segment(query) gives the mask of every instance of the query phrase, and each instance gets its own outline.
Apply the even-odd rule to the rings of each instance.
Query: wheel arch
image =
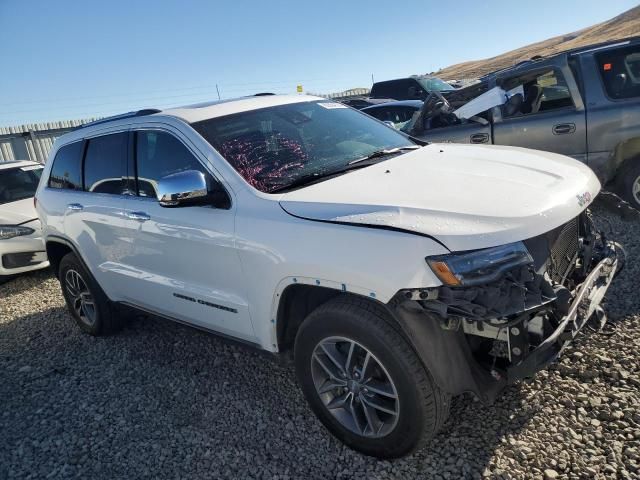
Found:
[[[70,243],[58,237],[51,238],[47,238],[45,246],[51,269],[56,277],[58,277],[60,263],[63,257],[69,253],[77,253]]]
[[[640,161],[640,136],[621,141],[614,149],[612,170],[610,178],[613,179],[617,178],[619,172],[627,163],[635,159]]]
[[[275,295],[274,305],[275,304],[273,320],[275,324],[275,341],[278,351],[282,353],[292,351],[298,329],[304,320],[310,313],[321,305],[338,296],[349,296],[362,299],[388,311],[386,305],[376,298],[375,292],[366,292],[362,290],[352,290],[346,284],[296,277],[287,282],[279,288]]]

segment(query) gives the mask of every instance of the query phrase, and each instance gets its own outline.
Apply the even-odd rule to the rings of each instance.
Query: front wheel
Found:
[[[628,160],[621,168],[617,175],[616,186],[617,193],[634,207],[640,210],[640,157],[632,160]]]
[[[295,352],[296,373],[302,389],[313,411],[332,434],[349,446],[366,454],[384,458],[399,457],[412,452],[436,434],[448,415],[449,397],[438,388],[408,343],[391,324],[388,313],[378,306],[366,300],[348,297],[339,297],[319,307],[305,319],[296,337]]]

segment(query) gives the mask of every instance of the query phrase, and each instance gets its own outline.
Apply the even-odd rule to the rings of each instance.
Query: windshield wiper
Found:
[[[352,165],[368,160],[388,155],[397,153],[401,151],[408,150],[413,150],[421,148],[419,145],[410,145],[410,146],[390,148],[391,149],[385,149],[377,150],[371,153],[366,156],[348,162],[348,165]]]

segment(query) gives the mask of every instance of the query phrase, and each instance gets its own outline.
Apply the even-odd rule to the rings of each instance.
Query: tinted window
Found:
[[[49,187],[54,188],[77,190],[82,190],[81,165],[83,142],[79,141],[62,147],[58,151],[54,159],[49,179]]]
[[[126,194],[125,179],[127,175],[127,153],[128,133],[119,133],[94,138],[89,140],[84,163],[84,180],[85,190],[97,193]]]
[[[422,90],[418,82],[412,79],[398,79],[374,84],[371,92],[371,96],[377,98],[390,98],[400,100],[419,98]]]
[[[367,115],[335,102],[304,102],[266,108],[205,120],[192,125],[233,167],[253,187],[267,193],[287,188],[301,178],[309,176],[325,176],[331,172],[343,170],[352,162],[379,150],[415,146],[412,142],[401,134],[379,123]]]
[[[168,175],[187,170],[195,170],[203,172],[210,183],[213,179],[203,166],[181,141],[168,133],[156,131],[138,131],[136,135],[137,188],[139,196],[156,197],[156,188],[158,180]]]
[[[607,93],[611,98],[618,99],[640,97],[640,46],[633,46],[633,47],[604,52],[596,55],[599,70],[603,80]]]
[[[0,169],[0,204],[7,203],[27,198],[34,197],[42,171],[42,166],[26,166],[7,169]]]

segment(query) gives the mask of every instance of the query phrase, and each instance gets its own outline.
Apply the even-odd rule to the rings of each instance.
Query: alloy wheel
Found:
[[[637,205],[640,205],[640,176],[638,176],[634,181],[632,187],[632,193]]]
[[[385,367],[367,348],[355,341],[344,337],[329,337],[319,342],[314,349],[311,359],[311,373],[316,390],[326,408],[338,420],[342,426],[359,435],[372,438],[380,438],[390,433],[396,426],[399,416],[399,397],[394,383]]]
[[[68,269],[65,275],[65,288],[71,300],[72,307],[81,320],[88,325],[93,325],[96,320],[96,309],[93,297],[86,283],[79,272],[73,269]]]

